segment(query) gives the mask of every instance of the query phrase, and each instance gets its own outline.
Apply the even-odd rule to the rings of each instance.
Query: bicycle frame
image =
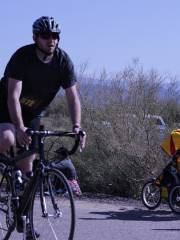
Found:
[[[8,239],[15,228],[16,226],[18,229],[18,222],[20,219],[26,222],[27,215],[29,210],[31,200],[31,196],[33,195],[36,190],[37,187],[40,182],[40,179],[43,179],[43,175],[45,171],[45,169],[51,168],[53,167],[48,166],[48,162],[46,165],[45,162],[44,147],[44,143],[43,139],[44,137],[53,136],[66,136],[73,137],[78,136],[75,140],[75,144],[74,144],[72,149],[69,151],[69,155],[74,153],[76,151],[79,144],[80,139],[80,135],[78,135],[74,133],[65,132],[43,131],[36,131],[28,130],[29,135],[33,135],[33,134],[37,137],[38,141],[38,147],[30,150],[25,150],[25,152],[16,157],[10,158],[4,156],[4,160],[2,156],[1,155],[0,161],[6,165],[6,168],[4,174],[8,174],[7,173],[12,171],[15,166],[17,162],[33,154],[34,153],[38,153],[39,155],[39,161],[33,175],[25,189],[22,196],[21,195],[20,200],[18,195],[17,195],[15,187],[13,183],[13,179],[11,179],[12,193],[12,200],[14,204],[15,210],[14,208],[15,218],[13,223],[9,228],[4,240]],[[1,182],[0,185],[1,187]]]

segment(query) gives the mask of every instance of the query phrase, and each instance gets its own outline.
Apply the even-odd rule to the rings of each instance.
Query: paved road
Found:
[[[144,208],[140,202],[136,201],[126,201],[122,200],[109,203],[107,203],[91,200],[77,200],[77,198],[75,202],[76,206],[76,230],[74,240],[180,240],[180,216],[175,215],[171,212],[167,206],[162,206],[156,210],[150,211]],[[22,235],[14,232],[11,238],[13,240],[17,240],[22,239]],[[44,231],[48,233],[45,226]],[[46,240],[52,240],[47,238],[46,238]],[[65,238],[60,240],[66,240]]]
[[[170,211],[168,207],[163,206],[154,211],[150,211],[144,208],[140,203],[135,201],[130,203],[126,202],[125,203],[121,202],[115,204],[111,204],[101,203],[89,201],[76,201],[76,209],[77,217],[76,232],[74,240],[165,240],[180,240],[180,216],[175,215]]]

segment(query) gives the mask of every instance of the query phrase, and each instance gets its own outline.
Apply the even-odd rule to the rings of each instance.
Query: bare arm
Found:
[[[75,85],[71,87],[66,89],[66,95],[68,104],[71,117],[73,126],[73,131],[77,133],[80,131],[81,127],[81,105],[79,97],[77,92],[76,85]],[[82,136],[81,135],[80,142],[80,151],[85,148],[86,139],[86,135]]]
[[[66,94],[69,110],[70,113],[73,126],[77,126],[76,125],[80,127],[81,125],[81,106],[79,98],[76,87],[76,85],[74,85],[71,87],[66,89]]]
[[[31,138],[25,133],[26,128],[24,125],[23,121],[21,108],[20,101],[19,101],[22,89],[22,81],[15,79],[9,78],[8,81],[8,107],[10,116],[12,121],[16,128],[17,132],[17,139],[20,145],[27,145],[31,142]]]
[[[16,128],[22,128],[24,127],[24,123],[23,122],[21,109],[20,102],[19,100],[22,88],[22,81],[10,78],[8,82],[8,107],[11,119],[14,124]]]

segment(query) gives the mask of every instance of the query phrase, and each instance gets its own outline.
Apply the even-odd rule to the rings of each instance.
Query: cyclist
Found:
[[[76,87],[76,82],[77,82],[73,64],[67,53],[58,46],[60,38],[60,30],[59,26],[53,17],[43,16],[35,21],[32,26],[34,43],[19,48],[11,57],[5,69],[4,75],[0,83],[0,153],[5,152],[13,145],[18,145],[22,148],[28,145],[32,146],[34,143],[33,139],[26,134],[26,130],[29,126],[35,130],[39,129],[40,119],[43,112],[53,99],[61,87],[65,90],[74,132],[79,132],[81,128],[81,106]],[[24,173],[31,174],[33,162],[35,158],[35,155],[22,160],[18,166],[22,171]],[[81,140],[81,148],[85,148],[85,136]]]

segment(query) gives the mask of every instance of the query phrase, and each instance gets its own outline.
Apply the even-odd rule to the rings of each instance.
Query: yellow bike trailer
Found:
[[[175,129],[177,130],[173,130],[168,138],[164,140],[164,141],[161,145],[162,149],[170,156],[172,156],[178,151],[176,150],[180,150],[180,129]]]

